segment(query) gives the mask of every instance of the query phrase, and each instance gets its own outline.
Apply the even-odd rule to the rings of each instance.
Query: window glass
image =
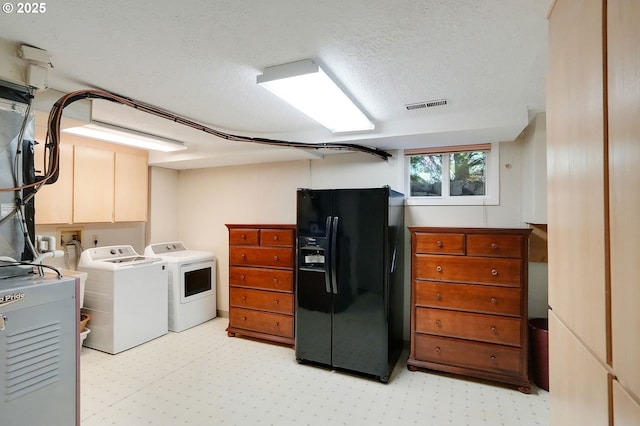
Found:
[[[442,196],[442,173],[443,167],[442,160],[443,156],[439,154],[435,155],[424,155],[412,156],[410,162],[411,169],[410,176],[410,188],[411,196]]]
[[[486,167],[486,152],[477,151],[475,152],[462,152],[450,154],[449,169],[449,196],[481,196],[485,195]]]

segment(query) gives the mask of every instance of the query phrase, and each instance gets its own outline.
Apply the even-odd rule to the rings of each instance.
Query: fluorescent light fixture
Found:
[[[62,130],[64,132],[95,139],[103,140],[109,142],[149,150],[153,150],[167,152],[183,150],[187,147],[181,142],[167,139],[153,135],[96,121],[92,121],[91,123],[76,127],[69,128]]]
[[[311,60],[303,60],[282,65],[266,68],[262,75],[257,76],[257,83],[264,87],[333,132],[345,132],[371,130],[376,127],[366,116],[321,68]]]

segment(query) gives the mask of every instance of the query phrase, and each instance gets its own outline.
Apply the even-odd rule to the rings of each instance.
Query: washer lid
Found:
[[[83,251],[80,257],[79,266],[90,267],[95,267],[99,265],[111,265],[115,268],[145,264],[162,261],[160,257],[139,256],[132,246],[127,245],[121,246],[111,246],[91,248]]]

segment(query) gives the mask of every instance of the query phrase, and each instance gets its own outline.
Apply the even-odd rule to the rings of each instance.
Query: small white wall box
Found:
[[[48,51],[41,49],[25,45],[22,45],[18,51],[18,56],[25,60],[33,62],[47,65],[51,65],[51,56]]]
[[[38,89],[47,89],[49,88],[47,75],[48,69],[42,66],[30,64],[28,68],[27,79],[27,84],[31,87]]]

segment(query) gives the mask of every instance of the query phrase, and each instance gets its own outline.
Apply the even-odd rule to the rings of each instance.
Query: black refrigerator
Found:
[[[403,273],[404,195],[386,187],[381,188],[316,190],[302,189],[297,190],[297,233],[296,304],[295,343],[296,359],[301,363],[315,363],[337,369],[366,374],[386,383],[402,350],[404,291]]]

